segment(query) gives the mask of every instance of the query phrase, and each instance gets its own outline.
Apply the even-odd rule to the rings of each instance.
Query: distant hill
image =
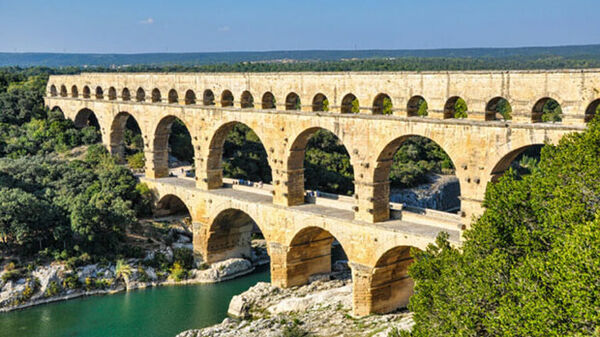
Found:
[[[42,66],[55,67],[74,66],[83,67],[88,66],[93,67],[98,66],[102,67],[136,65],[180,65],[195,66],[221,63],[258,62],[329,61],[334,61],[354,59],[391,58],[417,57],[422,58],[434,57],[457,58],[517,59],[521,58],[534,59],[538,57],[554,56],[572,59],[587,59],[600,60],[600,45],[584,45],[578,46],[502,48],[433,49],[425,50],[314,50],[292,51],[238,52],[190,53],[155,53],[133,54],[80,54],[58,53],[0,53],[0,66]]]

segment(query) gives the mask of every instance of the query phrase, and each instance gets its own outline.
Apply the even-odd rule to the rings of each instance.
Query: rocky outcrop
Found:
[[[411,188],[403,189],[392,189],[390,195],[390,201],[396,203],[402,203],[411,206],[444,211],[456,209],[461,206],[458,198],[460,195],[460,188],[458,178],[452,175],[439,175],[433,174],[429,177],[432,182]]]
[[[358,318],[351,317],[352,285],[348,278],[328,281],[316,281],[305,286],[288,289],[282,289],[263,282],[257,284],[238,296],[234,296],[230,303],[228,313],[232,317],[225,319],[222,323],[199,330],[191,330],[180,333],[177,337],[281,337],[284,330],[294,329],[309,332],[314,336],[368,336],[387,337],[389,332],[395,329],[400,330],[406,330],[411,328],[413,323],[410,313],[402,311],[384,315],[374,315]]]

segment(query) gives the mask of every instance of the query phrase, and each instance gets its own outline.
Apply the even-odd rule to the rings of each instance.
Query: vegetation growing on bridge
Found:
[[[414,336],[585,336],[597,335],[600,322],[600,292],[598,288],[600,245],[600,119],[591,123],[585,132],[564,137],[557,146],[543,147],[540,163],[527,176],[519,176],[511,170],[498,183],[489,185],[484,202],[485,212],[465,234],[466,240],[461,250],[452,248],[443,235],[424,252],[416,253],[416,262],[409,271],[416,282],[415,294],[409,303],[415,319]]]

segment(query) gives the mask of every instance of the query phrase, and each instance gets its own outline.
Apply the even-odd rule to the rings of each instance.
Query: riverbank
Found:
[[[262,281],[238,296],[234,296],[229,305],[228,317],[219,324],[201,329],[184,331],[176,337],[273,337],[288,336],[351,337],[366,336],[377,337],[400,336],[401,331],[410,330],[413,324],[411,312],[401,310],[389,314],[352,317],[352,283],[349,276],[341,279],[321,279],[304,286],[287,289],[278,288]]]
[[[39,266],[28,265],[26,268],[16,269],[7,264],[0,273],[0,312],[6,312],[28,308],[39,305],[87,296],[115,294],[122,291],[162,286],[216,283],[226,281],[252,273],[256,267],[269,263],[264,240],[254,240],[251,260],[235,258],[216,263],[209,266],[199,263],[199,268],[184,268],[186,259],[191,267],[193,258],[190,247],[174,244],[176,248],[168,247],[147,251],[144,258],[137,259],[132,258],[121,261],[121,265],[111,262],[88,264],[76,267],[67,262],[54,262]]]

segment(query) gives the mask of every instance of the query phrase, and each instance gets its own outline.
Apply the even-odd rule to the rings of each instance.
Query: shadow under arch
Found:
[[[522,156],[528,153],[540,154],[542,147],[546,145],[542,143],[535,143],[533,144],[525,145],[511,151],[503,155],[501,159],[497,162],[490,173],[492,182],[497,182],[511,166],[517,160]]]
[[[367,298],[369,302],[367,306],[369,313],[387,313],[407,306],[414,290],[414,280],[408,276],[408,267],[412,264],[414,260],[411,254],[412,247],[408,246],[397,246],[385,252],[377,261],[369,284],[371,297]]]
[[[170,216],[185,216],[189,217],[191,222],[191,214],[190,209],[182,198],[174,194],[167,194],[160,197],[160,199],[156,202],[156,206],[153,211],[155,217]]]
[[[455,160],[452,157],[450,152],[434,139],[418,134],[406,134],[398,137],[388,142],[378,154],[376,164],[374,168],[372,182],[376,187],[371,197],[375,200],[373,212],[377,214],[383,214],[386,220],[389,215],[389,203],[391,198],[392,182],[391,174],[395,156],[405,142],[412,140],[416,146],[423,147],[423,151],[427,151],[427,146],[439,147],[447,157],[443,159],[450,162],[445,163],[450,171],[456,168]],[[448,202],[448,207],[440,207],[446,209],[451,209],[460,208],[460,199],[461,189],[460,182],[457,178],[457,198]],[[443,169],[444,161],[440,165],[440,170]],[[417,184],[426,183],[426,181],[422,182],[417,182]],[[427,174],[432,171],[428,171]]]
[[[253,237],[264,237],[261,227],[250,215],[242,210],[235,208],[228,208],[219,212],[210,223],[206,232],[203,244],[202,252],[203,258],[206,263],[210,264],[232,258],[241,258],[253,260],[252,247],[252,241]]]
[[[286,257],[286,282],[285,287],[297,286],[309,283],[313,276],[321,274],[328,274],[332,272],[332,266],[334,258],[333,250],[336,243],[339,244],[344,259],[347,259],[342,243],[337,240],[330,232],[322,228],[315,226],[310,226],[302,229],[294,235],[290,242]]]
[[[74,125],[78,128],[83,128],[88,126],[92,126],[100,130],[100,125],[98,120],[94,112],[88,108],[84,108],[79,111],[76,115],[74,121]]]
[[[256,131],[246,124],[238,121],[231,121],[220,126],[213,134],[210,141],[208,157],[206,161],[207,180],[208,188],[211,189],[219,188],[222,186],[224,173],[223,172],[223,158],[225,151],[225,143],[230,133],[238,126],[240,126],[247,129],[256,135],[257,141],[263,149],[255,149],[259,152],[264,151],[266,157],[267,170],[269,174],[264,174],[268,178],[273,178],[272,169],[269,162],[267,150],[262,138]],[[262,181],[268,183],[269,181]]]
[[[126,152],[125,135],[126,129],[132,129],[132,131],[139,132],[141,135],[142,140],[145,139],[137,120],[133,115],[125,111],[120,111],[114,118],[111,124],[110,134],[109,135],[110,153],[117,156],[121,160],[125,159]],[[143,151],[143,141],[141,143],[142,148],[137,150]]]
[[[192,133],[188,123],[174,115],[168,115],[161,119],[154,130],[152,147],[153,153],[153,166],[156,176],[161,177],[165,177],[169,175],[169,155],[170,143],[169,141],[173,130],[173,126],[178,120],[187,131],[190,137],[188,146],[191,148],[192,156],[193,161],[194,151],[191,143]]]

